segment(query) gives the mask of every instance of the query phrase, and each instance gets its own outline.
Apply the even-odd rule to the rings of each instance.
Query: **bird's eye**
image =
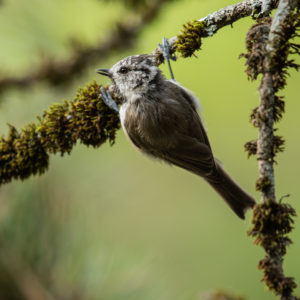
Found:
[[[119,71],[120,73],[124,74],[128,72],[130,70],[126,67],[121,67]]]

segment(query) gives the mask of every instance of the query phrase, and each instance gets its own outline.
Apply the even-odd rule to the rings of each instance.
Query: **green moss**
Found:
[[[111,145],[115,142],[116,131],[120,128],[119,115],[105,105],[100,96],[100,87],[97,83],[93,82],[85,88],[79,90],[74,100],[52,105],[44,113],[42,117],[38,117],[37,124],[32,123],[27,125],[18,132],[14,127],[10,125],[8,136],[0,138],[0,184],[9,182],[13,179],[24,179],[32,175],[44,173],[47,170],[49,161],[49,153],[69,154],[74,146],[78,141],[88,146],[98,147],[108,140]],[[116,101],[121,101],[115,97]]]
[[[246,41],[246,45],[247,53],[240,54],[240,57],[246,57],[246,74],[250,80],[256,80],[259,74],[263,74],[267,71],[272,73],[273,86],[275,93],[284,88],[286,84],[286,79],[288,75],[288,68],[292,68],[299,69],[299,65],[294,60],[289,58],[290,54],[300,54],[300,45],[292,42],[295,38],[299,36],[300,24],[300,12],[295,9],[285,20],[282,24],[283,29],[281,34],[280,45],[276,45],[275,50],[271,53],[267,53],[266,49],[272,18],[268,17],[258,19],[256,24],[251,27],[247,34]],[[265,60],[266,54],[269,57],[268,62],[272,62],[267,64]]]
[[[250,80],[256,80],[259,74],[266,74],[270,75],[272,80],[274,103],[271,108],[273,115],[273,121],[278,121],[282,118],[285,108],[285,104],[282,96],[275,95],[277,92],[285,87],[289,67],[298,69],[299,67],[294,61],[289,59],[289,54],[300,54],[298,45],[290,42],[297,36],[297,31],[300,27],[300,15],[299,10],[294,10],[281,25],[283,30],[280,34],[279,44],[274,47],[274,51],[270,53],[266,50],[270,28],[271,20],[269,17],[260,19],[257,23],[251,27],[247,35],[246,42],[247,53],[240,55],[246,58],[246,72]],[[291,295],[297,286],[293,278],[285,276],[282,268],[283,258],[286,253],[287,247],[293,242],[287,235],[293,228],[294,223],[293,219],[296,215],[295,210],[288,204],[277,203],[269,199],[258,205],[253,210],[252,227],[249,231],[248,234],[256,239],[254,243],[264,248],[266,255],[259,263],[258,268],[262,270],[264,274],[263,279],[269,289],[273,291],[283,299],[295,299]],[[273,135],[272,146],[269,150],[268,157],[269,161],[273,163],[276,154],[284,150],[284,140],[281,136]],[[259,109],[257,106],[251,113],[250,120],[256,128],[262,122],[267,122],[264,116],[259,113]],[[255,189],[265,192],[269,189],[271,184],[270,180],[267,176],[258,178]],[[248,156],[254,154],[256,145],[253,141],[246,143],[245,148],[248,152]]]
[[[43,147],[39,138],[36,132],[36,126],[32,123],[23,128],[20,133],[12,126],[10,125],[8,136],[6,139],[2,137],[0,141],[0,184],[6,183],[14,179],[19,179],[23,180],[31,175],[42,174],[48,167],[48,155]]]
[[[262,191],[264,192],[268,190],[271,184],[271,182],[269,178],[267,177],[260,177],[256,182],[256,190],[258,191]]]
[[[291,299],[287,296],[291,295],[292,291],[298,286],[295,282],[294,278],[290,277],[284,277],[282,274],[281,266],[274,261],[267,257],[263,258],[265,259],[260,260],[258,268],[264,271],[264,275],[262,279],[266,284],[269,290],[276,291],[274,292],[278,295],[284,295],[288,298],[281,298],[284,299]]]
[[[291,240],[286,235],[292,231],[294,222],[293,219],[296,215],[295,211],[289,204],[277,203],[271,200],[268,200],[254,207],[253,212],[252,227],[247,234],[255,238],[254,243],[261,246],[265,249],[266,254],[265,258],[260,261],[258,268],[264,271],[263,280],[268,288],[274,291],[278,295],[290,295],[296,287],[296,284],[293,278],[289,277],[285,277],[282,271],[282,256],[286,254],[286,248],[291,244]]]
[[[285,105],[284,98],[283,96],[279,96],[275,95],[274,104],[274,112],[273,110],[274,117],[274,121],[277,122],[282,119],[283,115],[283,114],[285,111]]]
[[[245,151],[248,153],[248,159],[251,156],[256,154],[257,150],[257,140],[251,140],[253,141],[246,142],[244,146]]]
[[[295,38],[299,37],[300,25],[300,13],[299,9],[291,13],[282,23],[282,28],[281,37],[279,43],[275,48],[270,55],[271,65],[266,66],[272,71],[273,75],[272,77],[274,84],[275,92],[276,92],[282,89],[286,86],[286,80],[289,74],[288,68],[293,68],[298,70],[300,66],[292,59],[290,57],[291,54],[300,54],[300,45],[293,42]],[[274,57],[276,59],[271,59]]]
[[[176,50],[184,57],[189,57],[193,55],[195,51],[199,50],[201,47],[202,43],[201,38],[207,36],[207,32],[205,30],[206,22],[202,21],[196,21],[196,20],[192,22],[189,22],[183,25],[184,28],[178,36],[177,35]]]
[[[296,215],[295,210],[288,204],[278,203],[271,200],[267,200],[263,203],[255,206],[253,210],[253,214],[252,225],[253,225],[248,234],[255,237],[264,236],[283,235],[288,234],[293,228],[294,223],[293,219]]]
[[[246,45],[247,53],[240,54],[240,58],[242,57],[246,58],[246,72],[248,79],[252,80],[256,80],[258,75],[264,73],[264,61],[266,53],[266,43],[268,39],[270,29],[270,25],[272,20],[270,17],[266,17],[257,20],[257,23],[252,26],[249,30],[246,37]]]
[[[258,108],[260,107],[255,107],[252,111],[250,115],[250,121],[252,125],[256,128],[258,127],[258,121],[259,117]]]
[[[279,152],[283,152],[284,151],[284,147],[285,141],[282,136],[274,135],[273,138],[273,145],[272,154],[274,158]]]
[[[38,131],[41,137],[42,143],[50,153],[60,152],[63,156],[64,153],[70,153],[73,146],[78,140],[85,145],[98,147],[108,139],[111,145],[114,143],[116,130],[120,128],[118,115],[104,104],[100,96],[100,86],[94,82],[85,88],[79,90],[74,101],[64,101],[63,104],[54,104],[45,112],[39,126]]]

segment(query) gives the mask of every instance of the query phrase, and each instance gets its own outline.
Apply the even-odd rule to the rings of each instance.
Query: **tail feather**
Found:
[[[251,196],[236,183],[225,171],[217,162],[217,168],[219,175],[220,181],[208,181],[211,186],[218,192],[230,207],[241,219],[245,219],[245,212],[249,209],[253,207],[256,203],[253,197]]]

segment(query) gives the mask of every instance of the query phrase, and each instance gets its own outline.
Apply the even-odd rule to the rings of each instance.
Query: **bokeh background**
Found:
[[[246,221],[239,220],[208,185],[200,178],[174,167],[152,161],[138,153],[127,141],[120,129],[115,146],[104,145],[97,149],[77,145],[69,156],[51,156],[49,172],[22,182],[14,182],[1,187],[0,192],[0,300],[84,299],[97,300],[141,299],[170,300],[200,299],[206,291],[220,289],[229,291],[249,299],[276,299],[273,295],[265,290],[257,264],[264,252],[245,234],[250,227],[251,213],[248,213]],[[250,111],[258,104],[258,83],[251,83],[246,79],[244,60],[237,57],[245,50],[245,35],[253,21],[249,18],[234,23],[233,28],[227,27],[219,31],[214,37],[205,39],[197,58],[179,59],[173,66],[176,79],[200,98],[203,109],[202,113],[214,152],[234,178],[259,201],[259,193],[254,190],[258,172],[256,158],[248,159],[242,147],[246,141],[256,138],[257,132],[249,122]],[[46,60],[63,61],[72,56],[72,39],[83,45],[92,45],[101,38],[105,39],[113,25],[135,10],[120,1],[80,0],[3,0],[0,5],[0,78],[29,73]],[[234,2],[222,0],[178,0],[165,4],[156,18],[146,26],[130,48],[119,51],[111,51],[111,55],[88,67],[84,73],[75,76],[69,85],[54,86],[42,81],[25,89],[15,88],[3,90],[0,97],[1,135],[8,132],[7,122],[18,127],[35,120],[49,104],[73,98],[77,89],[96,79],[100,83],[107,83],[106,79],[95,74],[95,68],[108,67],[126,55],[150,53],[163,38],[176,35],[186,21],[197,19]],[[286,115],[278,125],[280,134],[286,138],[286,151],[277,157],[276,174],[277,198],[290,193],[288,201],[300,212],[299,114],[300,106],[299,91],[300,75],[292,70],[286,90],[282,94],[286,95]],[[294,242],[288,252],[285,262],[286,273],[300,281],[300,221],[296,218],[295,229],[291,236]],[[161,69],[169,76],[165,65]]]

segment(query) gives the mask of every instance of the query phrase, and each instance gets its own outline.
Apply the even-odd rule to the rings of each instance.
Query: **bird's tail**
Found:
[[[246,210],[253,207],[256,203],[253,197],[251,196],[238,185],[225,171],[219,164],[220,163],[216,162],[217,169],[219,176],[220,180],[215,181],[215,180],[212,181],[208,180],[209,184],[218,192],[230,207],[241,219],[244,219]]]

